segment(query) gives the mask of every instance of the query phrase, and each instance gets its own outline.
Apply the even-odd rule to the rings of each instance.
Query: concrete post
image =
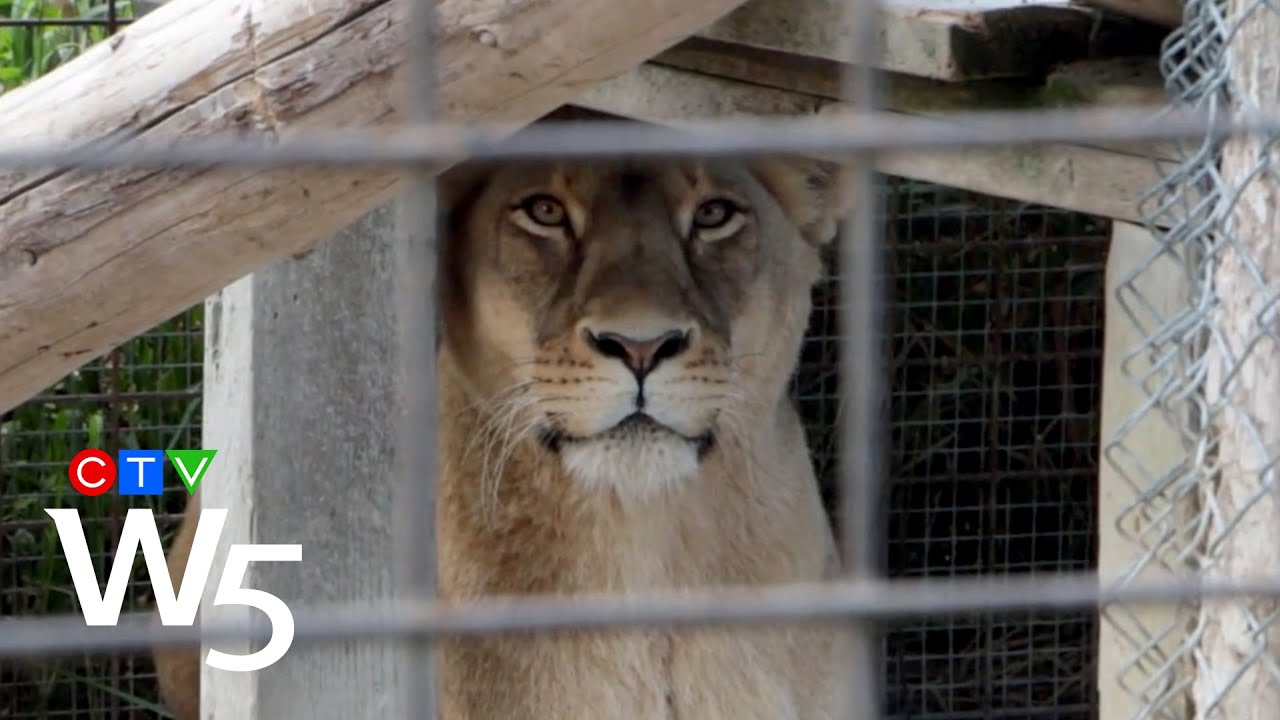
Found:
[[[301,543],[302,563],[251,563],[244,586],[276,593],[294,610],[311,603],[381,600],[392,594],[392,496],[400,403],[396,389],[397,326],[394,279],[398,215],[392,204],[376,210],[305,257],[281,261],[230,286],[207,301],[203,422],[205,447],[219,451],[201,486],[204,507],[230,509],[202,606],[203,621],[257,611],[210,607],[230,543]],[[230,673],[202,667],[202,717],[206,720],[302,718],[309,720],[404,717],[395,673],[399,651],[394,643],[350,642],[311,646],[295,644],[281,661],[257,673]],[[213,646],[226,652],[247,653],[247,647],[220,643]]]

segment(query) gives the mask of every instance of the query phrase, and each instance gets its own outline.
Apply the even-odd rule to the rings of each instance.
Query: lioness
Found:
[[[456,601],[496,594],[610,592],[817,580],[833,573],[839,565],[797,413],[786,392],[809,315],[811,288],[821,275],[820,246],[833,238],[843,196],[831,171],[811,160],[776,158],[511,164],[467,174],[447,189],[448,224],[441,259],[442,339],[438,364],[441,466],[438,511],[440,595]],[[657,720],[820,720],[849,717],[843,635],[836,626],[802,625],[757,628],[665,629],[464,638],[441,643],[440,691],[442,720]],[[198,660],[193,653],[157,653],[163,696],[186,720],[198,703]],[[179,575],[192,532],[184,526],[170,555]]]

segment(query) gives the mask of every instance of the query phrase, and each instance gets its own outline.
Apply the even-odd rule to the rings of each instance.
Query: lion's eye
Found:
[[[545,195],[535,195],[525,200],[522,204],[522,211],[534,222],[540,225],[550,227],[562,227],[566,224],[567,212],[563,204],[551,196]]]
[[[733,218],[737,211],[733,205],[725,200],[712,200],[703,203],[695,211],[693,218],[693,225],[696,230],[713,230],[723,227]]]

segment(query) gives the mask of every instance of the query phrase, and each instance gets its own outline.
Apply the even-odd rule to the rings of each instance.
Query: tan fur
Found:
[[[438,511],[440,594],[453,601],[508,594],[619,592],[817,580],[839,566],[798,416],[785,392],[810,313],[809,293],[820,272],[818,245],[830,239],[842,196],[819,165],[803,160],[772,159],[748,163],[727,160],[521,165],[457,174],[445,197],[451,212],[441,272],[444,333],[439,362],[441,472]],[[663,629],[465,638],[441,643],[440,683],[442,720],[601,718],[607,720],[825,720],[850,717],[844,630],[829,623],[707,629]],[[616,350],[598,342],[599,337],[656,338],[668,331],[689,332],[643,379],[647,424],[617,424],[636,409],[640,386]],[[701,202],[728,198],[743,210],[719,230],[689,232]],[[179,691],[176,680],[198,665],[157,654],[168,703],[198,697],[198,683]],[[560,204],[539,206],[539,218],[564,218],[564,227],[543,227],[521,208],[521,200],[543,193]],[[185,550],[175,546],[170,563],[185,563]]]
[[[154,648],[153,653],[161,699],[178,720],[199,720],[200,678],[200,653],[184,648]],[[175,588],[180,588],[196,529],[200,508],[199,491],[189,499],[177,532],[172,541],[167,561],[168,572]]]

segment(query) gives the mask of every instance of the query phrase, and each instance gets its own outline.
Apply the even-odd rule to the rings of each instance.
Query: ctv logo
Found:
[[[74,457],[68,471],[72,487],[83,495],[98,496],[107,493],[116,482],[120,467],[125,469],[120,481],[119,495],[163,495],[163,463],[165,454],[190,493],[194,492],[208,468],[217,450],[191,449],[162,451],[156,450],[119,450],[119,463],[114,462],[108,453],[93,448],[83,450]]]
[[[202,508],[180,588],[176,592],[169,574],[153,511],[142,507],[128,510],[104,592],[100,593],[98,580],[77,509],[45,508],[55,525],[87,626],[112,626],[117,625],[134,558],[141,547],[152,585],[157,610],[163,625],[194,625],[228,510]],[[273,633],[264,647],[247,655],[235,655],[209,649],[205,662],[216,669],[245,672],[263,669],[277,662],[290,648],[294,634],[294,620],[288,606],[273,593],[241,587],[250,561],[300,562],[301,544],[232,544],[213,601],[214,606],[236,605],[260,610],[269,617]],[[191,495],[209,468],[217,450],[192,449],[163,451],[120,450],[117,463],[102,450],[86,449],[77,454],[67,469],[72,486],[83,495],[100,496],[118,482],[120,495],[160,495],[163,491],[163,461],[165,454]]]

